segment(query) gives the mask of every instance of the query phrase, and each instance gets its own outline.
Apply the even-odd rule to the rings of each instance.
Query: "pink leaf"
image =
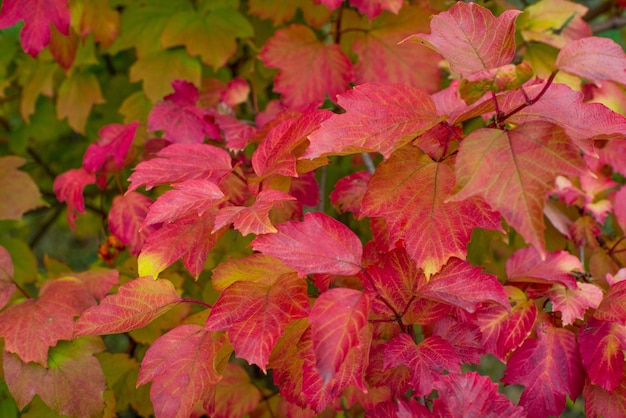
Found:
[[[509,282],[542,283],[547,284],[558,283],[570,289],[576,289],[576,278],[570,273],[584,271],[579,259],[565,251],[559,251],[546,254],[544,260],[534,247],[526,247],[515,252],[506,262],[506,268],[507,278]]]
[[[555,64],[557,68],[590,80],[597,81],[608,80],[617,82],[626,85],[626,54],[620,45],[611,39],[598,37],[587,37],[567,43],[560,51],[557,57]]]
[[[75,221],[77,217],[76,213],[85,214],[85,209],[83,191],[86,186],[95,183],[95,175],[88,173],[85,169],[81,168],[67,171],[58,176],[54,182],[53,189],[59,201],[67,203],[67,220],[72,230],[75,226]]]
[[[95,174],[102,169],[105,172],[115,171],[124,167],[124,162],[135,136],[139,122],[135,121],[126,125],[113,124],[105,126],[99,131],[100,139],[88,147],[83,158],[83,166],[87,172]],[[110,167],[109,162],[114,164],[115,168]]]
[[[561,316],[564,326],[573,324],[577,319],[584,320],[586,310],[590,308],[597,308],[602,300],[603,296],[602,289],[593,284],[585,283],[577,283],[576,289],[570,289],[560,285],[555,285],[545,294],[551,301],[553,305],[553,310],[561,312]]]
[[[376,17],[380,15],[383,10],[387,10],[397,15],[403,4],[403,0],[350,0],[351,6],[356,7],[361,14],[367,15],[370,19],[374,19]]]
[[[143,246],[146,238],[158,228],[152,226],[141,228],[148,213],[148,207],[153,204],[152,200],[148,197],[135,192],[130,192],[125,195],[119,195],[114,198],[113,203],[108,215],[108,220],[110,231],[114,235],[124,244],[128,246],[131,254],[137,255]]]
[[[367,189],[367,185],[372,175],[367,171],[359,171],[343,178],[338,181],[334,189],[330,194],[330,198],[333,205],[339,213],[351,211],[358,219],[360,215],[362,201]]]

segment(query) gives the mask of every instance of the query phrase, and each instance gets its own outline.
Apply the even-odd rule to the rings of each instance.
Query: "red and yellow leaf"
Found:
[[[223,291],[237,281],[247,281],[262,284],[271,285],[283,275],[297,272],[295,270],[287,266],[275,258],[261,253],[255,253],[243,259],[233,259],[220,263],[213,271],[211,282],[214,289],[218,291]]]
[[[609,322],[614,322],[623,326],[626,326],[626,303],[624,303],[626,299],[626,279],[612,284],[606,293],[600,305],[594,314],[594,318]]]
[[[626,328],[622,325],[590,318],[580,330],[578,339],[583,366],[593,384],[601,387],[605,390],[612,392],[620,386],[624,377],[624,355],[623,351],[626,347]]]
[[[555,285],[545,294],[551,301],[553,305],[553,310],[561,312],[561,318],[564,326],[571,325],[577,320],[584,320],[586,310],[590,308],[597,308],[603,299],[603,294],[601,288],[593,284],[585,283],[577,283],[576,289],[570,289],[560,285]]]
[[[520,17],[517,22],[518,29],[525,41],[529,42],[541,42],[560,49],[564,47],[575,40],[592,36],[591,30],[588,23],[583,18],[588,10],[585,5],[566,0],[541,0],[525,8],[523,13]]]
[[[534,247],[527,247],[516,251],[507,261],[506,265],[507,281],[512,282],[535,283],[551,284],[557,283],[573,290],[577,288],[576,278],[570,273],[585,271],[579,259],[565,251],[561,251],[546,253],[543,260],[540,254]]]
[[[587,416],[601,416],[605,418],[622,418],[626,413],[626,379],[622,378],[619,386],[614,391],[608,391],[600,387],[589,382],[584,386],[583,394],[585,401],[585,412]]]

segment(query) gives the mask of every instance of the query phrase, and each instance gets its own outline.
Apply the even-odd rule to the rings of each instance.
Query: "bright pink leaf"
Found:
[[[111,233],[117,237],[122,243],[128,246],[131,254],[138,255],[146,239],[149,235],[157,229],[155,226],[142,227],[148,213],[148,209],[153,202],[150,198],[135,192],[130,192],[125,195],[119,195],[114,198],[113,203],[108,215],[108,222]]]
[[[167,183],[177,183],[193,179],[209,179],[218,181],[232,170],[232,163],[230,155],[223,149],[207,144],[173,144],[164,148],[157,153],[157,157],[138,164],[129,180],[131,184],[128,191],[133,191],[144,184],[148,190],[157,185]]]
[[[67,220],[72,230],[75,226],[75,221],[77,217],[77,213],[84,214],[85,210],[83,191],[87,185],[95,183],[95,176],[87,172],[84,168],[68,170],[61,174],[55,179],[53,187],[54,192],[59,202],[67,202]]]
[[[493,209],[498,210],[511,225],[540,253],[544,253],[544,232],[545,227],[543,212],[547,195],[553,188],[556,175],[576,175],[583,172],[584,162],[578,152],[562,129],[550,123],[536,121],[532,123],[525,123],[509,131],[485,128],[474,131],[462,141],[456,163],[457,186],[460,191],[452,198],[456,201],[461,201],[473,196],[482,196]]]
[[[612,284],[606,293],[600,305],[594,314],[594,318],[610,322],[615,322],[621,325],[626,325],[626,279]]]
[[[507,281],[512,282],[539,283],[549,284],[558,283],[570,289],[576,289],[576,278],[570,273],[585,271],[579,259],[565,251],[559,251],[546,254],[544,260],[534,247],[527,247],[516,251],[506,262]]]
[[[561,312],[562,321],[564,326],[571,325],[578,319],[583,320],[587,309],[592,308],[597,308],[603,299],[603,292],[598,286],[588,283],[581,283],[577,282],[577,287],[573,290],[560,285],[555,285],[545,294],[551,301],[553,305],[553,310]]]
[[[292,24],[287,28],[278,30],[267,42],[258,56],[268,68],[278,68],[279,72],[274,81],[274,90],[283,95],[283,100],[289,107],[300,108],[313,103],[322,103],[327,93],[333,101],[336,95],[346,90],[353,78],[351,61],[336,44],[325,44],[319,41],[313,31],[304,25]]]
[[[277,226],[278,233],[257,236],[252,242],[253,249],[277,258],[289,266],[297,270],[301,277],[312,273],[323,273],[341,275],[352,275],[358,273],[361,268],[362,246],[358,237],[347,227],[336,220],[321,212],[312,212],[306,214],[303,222],[288,222]]]
[[[553,327],[545,323],[540,323],[537,328],[537,339],[528,339],[510,357],[506,371],[502,381],[507,384],[520,384],[526,386],[518,404],[527,411],[529,416],[559,415],[565,409],[566,395],[571,399],[575,399],[581,394],[584,382],[584,373],[579,353],[575,334],[566,329]]]
[[[134,139],[139,122],[136,121],[125,125],[115,124],[111,124],[104,127],[99,131],[100,139],[88,147],[83,158],[83,167],[87,172],[95,174],[101,170],[104,172],[116,171],[124,167],[126,157]],[[115,167],[111,167],[109,162],[113,163]]]
[[[311,324],[312,341],[316,359],[316,366],[325,383],[329,382],[335,375],[346,358],[350,349],[359,345],[359,340],[358,336],[361,329],[367,325],[370,304],[369,299],[364,293],[356,290],[344,288],[333,288],[321,294],[316,301],[310,314],[309,320]]]
[[[286,193],[276,190],[262,190],[252,205],[248,207],[238,206],[227,207],[221,208],[216,216],[214,231],[219,229],[228,224],[233,223],[235,229],[239,231],[242,235],[255,234],[255,235],[279,232],[272,223],[269,217],[270,210],[274,207],[276,203],[285,201],[296,200],[296,198]]]
[[[147,277],[142,277],[130,281],[119,288],[117,293],[106,297],[99,305],[90,308],[83,312],[76,324],[75,336],[112,334],[125,332],[144,327],[154,319],[171,309],[173,305],[181,301],[181,298],[170,281],[163,279],[157,280]]]
[[[473,3],[457,2],[447,11],[434,16],[431,21],[431,34],[415,34],[404,40],[418,42],[442,54],[448,61],[452,70],[460,74],[469,74],[502,66],[510,63],[513,59],[516,51],[515,38],[515,19],[522,12],[518,10],[507,10],[498,17],[494,17],[491,11],[480,5]]]
[[[359,171],[343,178],[338,181],[334,189],[330,194],[330,198],[333,205],[339,213],[351,211],[357,218],[360,217],[361,203],[367,189],[367,185],[372,175],[367,171]]]
[[[598,385],[608,391],[612,392],[619,386],[622,381],[624,374],[624,355],[623,350],[626,349],[626,327],[615,323],[598,320],[594,318],[590,318],[584,326],[580,328],[579,336],[578,338],[582,363],[592,383]]]
[[[168,223],[187,215],[192,215],[201,216],[208,210],[214,207],[226,199],[225,195],[213,181],[204,179],[192,179],[180,183],[172,184],[173,190],[169,190],[162,195],[151,205],[144,222],[144,227],[160,223]]]
[[[626,85],[626,54],[620,45],[611,39],[593,36],[576,40],[568,43],[560,50],[555,63],[556,67],[562,70],[576,75],[583,78],[595,81],[610,80]]]
[[[171,331],[157,339],[148,350],[142,362],[137,382],[137,386],[152,382],[150,395],[157,416],[177,418],[185,418],[190,417],[196,403],[205,399],[209,392],[221,379],[219,367],[221,363],[227,364],[223,360],[224,353],[220,353],[225,344],[225,338],[204,330],[202,326],[191,324],[177,326]]]
[[[287,324],[298,318],[308,317],[309,305],[306,281],[293,273],[278,277],[273,283],[266,284],[249,281],[237,281],[226,289],[214,305],[207,320],[206,329],[210,331],[226,330],[237,357],[245,359],[251,364],[256,364],[265,372],[270,354],[275,345],[278,338],[282,335]]]
[[[4,307],[10,299],[16,287],[16,286],[13,280],[14,270],[14,266],[10,254],[6,248],[0,245],[0,309],[4,308]]]
[[[433,385],[438,376],[446,370],[452,373],[461,373],[460,367],[461,361],[451,345],[445,340],[437,336],[431,336],[416,344],[408,334],[403,333],[390,340],[385,350],[384,366],[388,368],[402,365],[408,366],[411,371],[411,385],[416,396],[426,396],[433,390]]]
[[[467,248],[473,228],[500,229],[500,216],[486,205],[483,200],[475,198],[457,202],[447,202],[452,195],[455,177],[452,167],[447,162],[437,163],[416,147],[409,146],[395,152],[390,159],[380,164],[368,184],[366,193],[361,206],[361,216],[381,217],[385,219],[390,235],[390,245],[395,246],[397,242],[402,242],[411,256],[424,271],[427,276],[437,272],[451,257],[466,258]]]
[[[527,417],[524,409],[515,405],[504,395],[498,392],[498,385],[492,382],[488,376],[482,376],[475,372],[470,372],[463,374],[451,374],[440,376],[433,384],[438,393],[438,398],[433,401],[433,412],[435,416],[448,417],[466,416],[483,417],[495,417],[522,418]]]
[[[361,14],[367,15],[371,19],[377,18],[383,10],[387,10],[397,15],[403,5],[403,0],[350,0],[351,6],[356,7]]]
[[[70,16],[70,12],[67,6],[68,0],[3,0],[0,16],[0,29],[4,29],[12,26],[20,20],[24,20],[24,26],[21,31],[20,36],[21,43],[24,51],[34,57],[50,42],[50,24],[52,23],[63,35],[69,35]]]
[[[310,144],[302,158],[313,158],[325,155],[344,155],[362,152],[379,152],[387,159],[392,152],[413,140],[417,136],[439,123],[443,118],[438,115],[433,102],[425,91],[405,85],[385,83],[365,83],[338,96],[338,104],[347,111],[341,114],[336,114],[322,124],[318,130],[309,135]]]
[[[73,339],[74,318],[80,315],[85,309],[96,304],[96,300],[88,291],[80,280],[72,277],[48,281],[41,287],[39,299],[29,299],[11,306],[0,313],[0,336],[4,337],[6,351],[17,354],[25,362],[35,362],[47,368],[48,354],[48,349],[53,346],[60,340],[69,340]]]
[[[140,276],[151,276],[156,279],[163,270],[182,258],[183,264],[196,279],[203,269],[209,252],[223,233],[223,230],[212,234],[216,210],[208,210],[202,216],[192,213],[178,219],[174,222],[165,224],[158,230],[149,236],[138,257],[138,271]]]
[[[203,144],[206,135],[212,139],[219,139],[219,130],[208,115],[207,110],[197,107],[198,95],[197,89],[192,83],[182,80],[176,80],[171,82],[175,92],[165,97],[163,101],[154,106],[148,117],[148,127],[150,131],[163,130],[163,137],[173,143]]]

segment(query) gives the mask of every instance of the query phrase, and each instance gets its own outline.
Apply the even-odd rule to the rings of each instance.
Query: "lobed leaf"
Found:
[[[626,305],[624,301],[626,297],[626,279],[612,284],[609,288],[599,306],[593,316],[597,319],[609,322],[614,322],[625,327],[626,323]]]
[[[0,158],[0,201],[4,202],[0,208],[0,219],[10,219],[19,220],[25,212],[45,205],[45,202],[41,199],[41,195],[37,186],[29,175],[17,169],[24,164],[25,160],[19,157],[13,156],[5,156]]]
[[[111,171],[110,162],[119,170],[125,166],[125,160],[135,137],[139,122],[135,121],[125,125],[115,124],[111,124],[104,127],[99,131],[100,139],[89,146],[85,152],[83,159],[83,168],[89,173],[97,174],[101,169],[104,173]]]
[[[578,339],[582,364],[592,383],[599,386],[611,393],[620,386],[624,376],[624,355],[623,351],[626,346],[626,328],[622,325],[590,318],[584,326],[580,328]]]
[[[129,247],[129,252],[134,255],[138,255],[148,236],[156,230],[156,226],[151,225],[142,228],[147,215],[149,214],[148,209],[154,202],[148,197],[135,192],[130,192],[123,195],[119,195],[114,198],[107,219],[110,231],[114,235],[125,245]]]
[[[67,206],[67,220],[72,230],[75,226],[75,221],[78,213],[85,214],[85,206],[83,192],[84,188],[90,184],[94,184],[96,180],[94,175],[89,173],[83,168],[69,170],[57,176],[54,182],[53,189],[57,199],[61,202],[66,202]]]
[[[565,251],[560,251],[547,253],[543,259],[540,253],[533,247],[527,247],[516,251],[507,261],[506,266],[507,279],[509,282],[542,283],[547,284],[558,283],[572,290],[578,289],[576,279],[571,273],[585,271],[579,259]]]
[[[576,289],[569,289],[559,285],[554,285],[551,290],[545,294],[551,301],[553,305],[553,310],[561,312],[561,317],[564,326],[571,325],[577,320],[584,320],[586,310],[590,308],[597,309],[603,298],[602,290],[598,286],[588,283],[577,283]]]

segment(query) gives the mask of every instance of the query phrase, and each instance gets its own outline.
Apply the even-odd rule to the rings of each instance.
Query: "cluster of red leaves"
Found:
[[[151,150],[134,168],[127,191],[114,199],[108,216],[109,231],[138,258],[139,277],[122,285],[115,294],[104,297],[118,277],[109,271],[94,284],[93,273],[54,280],[43,285],[39,298],[13,305],[0,313],[0,334],[5,340],[4,372],[9,388],[21,408],[36,394],[60,413],[87,416],[102,406],[96,399],[104,384],[91,355],[102,349],[97,335],[128,332],[143,327],[185,300],[161,273],[179,259],[196,280],[204,270],[209,253],[229,228],[252,237],[250,255],[222,262],[212,272],[211,285],[220,295],[204,321],[190,320],[155,340],[143,359],[136,384],[152,382],[151,397],[157,417],[191,416],[199,405],[212,416],[242,416],[256,408],[264,395],[240,366],[228,360],[233,354],[271,375],[281,397],[275,407],[286,416],[313,416],[327,409],[359,404],[371,417],[416,416],[544,416],[561,414],[568,398],[585,397],[588,416],[618,417],[626,414],[626,381],[623,351],[626,347],[625,270],[588,281],[582,261],[568,252],[546,250],[544,213],[570,248],[597,247],[598,225],[612,215],[621,229],[626,227],[626,189],[605,176],[607,167],[624,175],[626,118],[598,103],[585,102],[583,94],[555,81],[557,71],[589,80],[626,84],[626,55],[614,41],[569,32],[550,76],[533,78],[530,64],[513,65],[517,11],[507,11],[496,17],[480,5],[460,2],[432,18],[429,33],[405,33],[406,66],[440,55],[462,80],[437,92],[437,67],[426,67],[418,77],[397,67],[376,78],[367,57],[387,44],[384,21],[352,44],[358,57],[356,66],[337,44],[322,42],[308,26],[295,24],[277,31],[262,48],[258,58],[269,68],[279,68],[273,90],[283,95],[281,105],[259,113],[253,126],[231,116],[248,91],[246,83],[236,79],[222,89],[219,107],[201,104],[202,93],[191,82],[174,81],[174,91],[151,109],[146,129],[163,134],[144,147]],[[107,178],[136,161],[129,153],[139,122],[106,126],[85,154],[82,167],[60,175],[53,186],[59,200],[67,202],[70,225],[84,209],[83,190],[90,183],[105,188]],[[324,212],[304,212],[316,203],[320,192],[313,173],[330,162],[328,157],[376,152],[384,157],[374,170],[357,172],[340,180],[330,196],[335,207],[368,221],[374,238],[364,245],[352,230]],[[491,237],[518,232],[529,245],[506,255],[505,274],[499,278],[468,262],[468,245],[475,229],[496,231]],[[476,363],[487,353],[507,364],[501,383],[525,386],[518,404],[513,404],[487,377],[460,369],[463,364]],[[34,54],[46,44],[46,31],[8,4],[0,19],[0,27],[25,17],[24,48]],[[351,6],[373,19],[384,10],[399,13],[402,1],[350,1]],[[12,264],[0,253],[0,297],[8,300]],[[344,110],[340,114],[317,108],[327,95]],[[137,191],[162,185],[172,186],[154,200]],[[483,116],[485,126],[463,134],[462,123]],[[92,391],[84,405],[68,393],[78,387]],[[584,215],[572,221],[558,208],[577,206]],[[341,6],[341,1],[320,1],[331,10]],[[63,374],[70,369],[89,369],[91,374]],[[36,378],[40,383],[34,391],[26,386]],[[51,393],[51,385],[62,385],[63,390]],[[61,31],[67,22],[52,20]],[[577,17],[572,27],[585,24]],[[73,345],[56,342],[75,339]]]

